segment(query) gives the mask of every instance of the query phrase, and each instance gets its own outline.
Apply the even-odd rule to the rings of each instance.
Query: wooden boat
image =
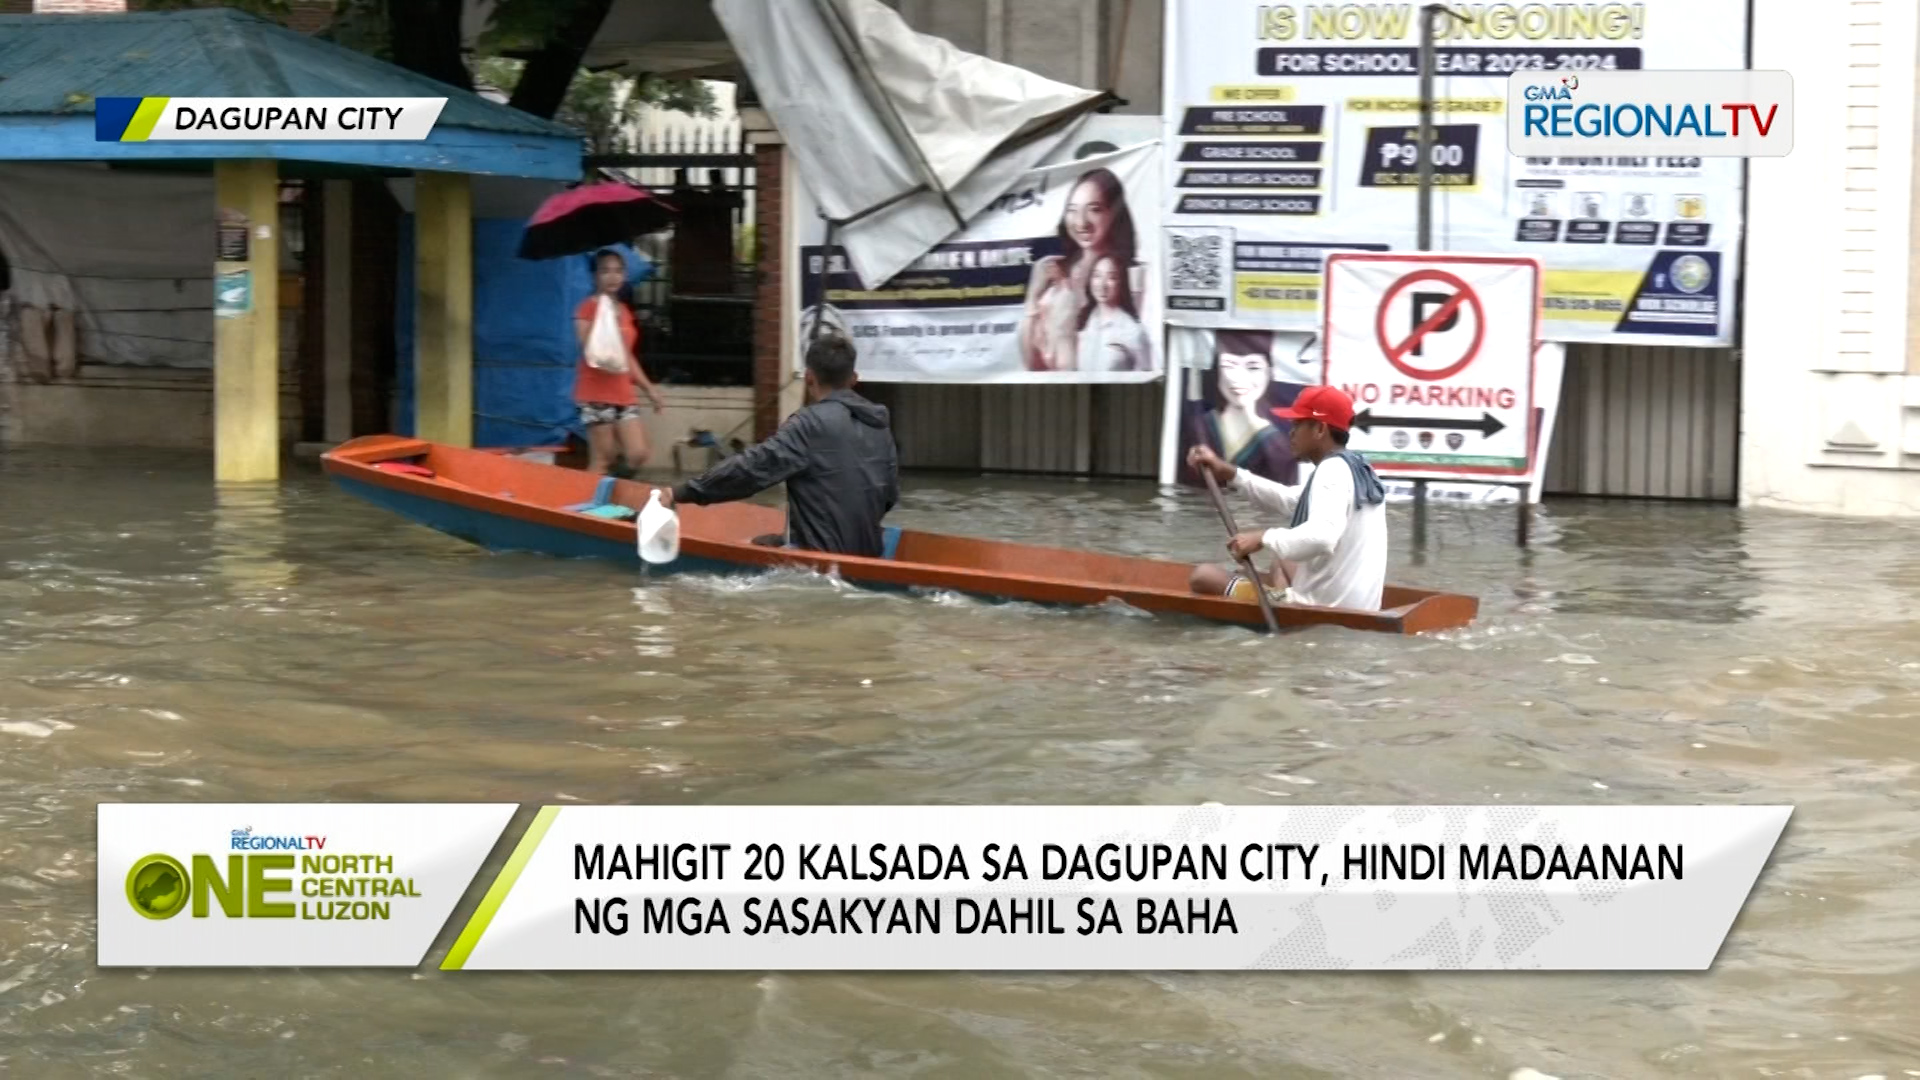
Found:
[[[784,531],[784,514],[778,509],[747,503],[717,505],[680,507],[680,555],[671,565],[646,567],[649,572],[749,572],[784,566],[837,572],[844,581],[868,587],[939,589],[985,598],[1057,605],[1094,605],[1116,600],[1142,610],[1252,626],[1265,626],[1258,603],[1189,592],[1189,564],[887,528],[887,552],[880,558],[838,556],[754,545],[753,538]],[[422,524],[489,549],[640,563],[631,511],[645,505],[651,486],[517,458],[497,451],[462,449],[405,437],[381,435],[354,439],[323,455],[323,467],[345,491]],[[1337,625],[1356,629],[1410,634],[1464,627],[1477,615],[1477,598],[1388,585],[1381,612],[1276,604],[1276,615],[1283,626]]]

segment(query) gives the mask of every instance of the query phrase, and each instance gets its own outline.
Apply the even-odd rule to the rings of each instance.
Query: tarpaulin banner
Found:
[[[211,368],[215,319],[215,251],[214,187],[211,177],[132,172],[88,164],[9,162],[0,167],[0,249],[11,268],[11,298],[20,315],[51,320],[54,309],[71,314],[77,330],[74,361],[88,364],[190,369]],[[275,227],[278,221],[249,223]]]
[[[863,288],[840,246],[826,247],[826,224],[805,204],[800,215],[801,349],[818,319],[856,343],[859,375],[865,381],[949,383],[1107,383],[1152,381],[1164,372],[1160,263],[1160,173],[1158,145],[1149,141],[1031,170],[964,230],[876,288]]]
[[[1337,250],[1416,250],[1419,4],[1280,4],[1235,0],[1173,0],[1167,6],[1165,156],[1168,191],[1168,321],[1181,326],[1314,331],[1322,302],[1325,256]],[[1573,86],[1583,71],[1744,68],[1745,6],[1740,0],[1654,0],[1642,3],[1453,5],[1437,31],[1433,249],[1532,256],[1544,264],[1542,336],[1547,340],[1712,346],[1732,342],[1744,163],[1735,157],[1515,157],[1507,152],[1509,75],[1558,71]]]
[[[1167,481],[1198,488],[1203,482],[1186,460],[1191,447],[1204,444],[1223,458],[1261,477],[1290,485],[1305,482],[1313,467],[1295,460],[1288,444],[1289,422],[1272,416],[1273,410],[1291,404],[1303,388],[1325,382],[1320,336],[1304,332],[1229,330],[1170,327],[1167,340],[1173,374],[1181,386],[1175,469]],[[1429,482],[1426,489],[1428,499],[1456,504],[1508,504],[1523,498],[1538,505],[1557,420],[1565,358],[1564,345],[1543,343],[1534,356],[1533,443],[1537,448],[1524,484]],[[1391,503],[1414,499],[1414,479],[1388,474],[1380,476]]]
[[[944,39],[914,31],[900,14],[878,0],[714,0],[712,7],[759,100],[781,133],[791,162],[816,186],[812,190],[826,216],[844,223],[836,238],[847,246],[848,265],[863,287],[873,288],[892,278],[989,206],[1023,174],[1051,157],[1104,98],[1100,92],[1047,79],[1023,68],[964,51]]]

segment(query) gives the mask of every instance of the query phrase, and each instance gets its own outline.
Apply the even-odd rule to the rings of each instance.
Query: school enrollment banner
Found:
[[[1324,257],[1332,250],[1416,250],[1419,3],[1258,3],[1251,0],[1170,0],[1167,6],[1165,145],[1168,193],[1168,322],[1184,326],[1316,331],[1322,302]],[[1744,0],[1651,0],[1641,3],[1456,4],[1438,32],[1432,242],[1435,250],[1527,255],[1544,266],[1542,336],[1547,340],[1710,346],[1732,342],[1743,164],[1738,158],[1653,157],[1519,158],[1507,153],[1508,76],[1560,72],[1571,87],[1583,71],[1742,69],[1746,19]]]
[[[1113,383],[1155,381],[1165,369],[1160,266],[1161,175],[1157,142],[1120,147],[1074,139],[1087,155],[1032,170],[959,233],[877,288],[863,288],[839,246],[825,247],[827,227],[802,184],[800,202],[801,348],[819,319],[854,342],[863,381],[947,383]]]

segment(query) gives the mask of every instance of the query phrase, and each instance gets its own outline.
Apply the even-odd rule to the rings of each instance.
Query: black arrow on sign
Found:
[[[1377,416],[1373,415],[1370,409],[1366,409],[1355,415],[1352,424],[1354,429],[1366,432],[1376,426],[1394,428],[1478,431],[1485,437],[1490,437],[1507,427],[1504,423],[1490,413],[1484,412],[1479,420]]]

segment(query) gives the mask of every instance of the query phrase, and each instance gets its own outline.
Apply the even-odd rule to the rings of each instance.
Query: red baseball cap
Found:
[[[1304,388],[1291,406],[1273,409],[1275,418],[1292,421],[1303,420],[1316,420],[1343,431],[1350,429],[1354,415],[1353,401],[1345,392],[1334,386],[1322,385]]]

